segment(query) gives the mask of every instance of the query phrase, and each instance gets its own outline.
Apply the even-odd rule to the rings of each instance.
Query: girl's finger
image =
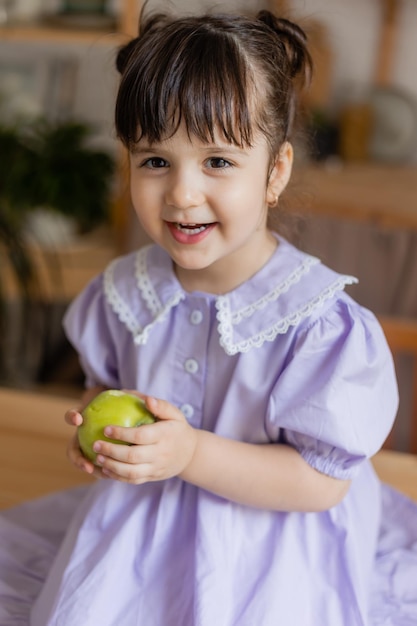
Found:
[[[77,426],[81,425],[83,420],[82,416],[78,410],[76,409],[70,409],[65,413],[64,418],[67,424],[75,426]]]
[[[157,431],[154,424],[145,424],[135,427],[106,426],[103,433],[109,438],[119,440],[126,443],[136,445],[151,445],[157,442]]]
[[[69,459],[78,469],[87,473],[91,475],[97,475],[97,470],[96,466],[83,455],[79,447],[77,435],[75,435],[70,441],[67,447],[67,455]]]
[[[151,412],[158,418],[162,420],[170,420],[168,419],[176,420],[180,419],[181,420],[185,419],[183,414],[179,409],[169,402],[164,400],[153,398],[155,397],[147,396],[145,398],[146,405]]]
[[[150,471],[151,467],[149,463],[138,464],[130,465],[132,464],[121,463],[112,459],[104,458],[102,467],[101,468],[102,475],[106,477],[115,479],[122,482],[127,482],[133,484],[140,484],[148,481],[150,477]]]
[[[94,443],[93,448],[97,455],[105,458],[106,459],[111,459],[119,463],[132,464],[141,464],[149,462],[152,460],[155,453],[155,445],[135,445],[129,446],[117,444],[112,444],[105,441],[98,441]],[[103,463],[99,462],[99,466]]]

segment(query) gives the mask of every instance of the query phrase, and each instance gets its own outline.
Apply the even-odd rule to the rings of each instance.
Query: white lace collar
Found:
[[[357,283],[357,278],[337,274],[322,264],[319,260],[300,251],[280,237],[279,245],[270,260],[252,279],[225,295],[214,296],[218,322],[219,341],[226,353],[231,355],[261,346],[265,341],[273,341],[277,335],[285,333],[290,326],[296,326],[348,284]],[[174,273],[170,257],[159,247],[150,245],[126,256],[113,260],[104,273],[104,290],[105,296],[113,311],[132,334],[135,342],[140,345],[146,344],[153,328],[167,318],[172,309],[189,295],[183,290]]]

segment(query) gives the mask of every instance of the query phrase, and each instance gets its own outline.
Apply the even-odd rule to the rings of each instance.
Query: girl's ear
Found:
[[[288,183],[291,175],[293,160],[293,150],[292,146],[289,142],[285,142],[282,146],[277,156],[268,179],[267,192],[266,198],[268,206],[274,206],[277,202],[279,197],[284,190]]]

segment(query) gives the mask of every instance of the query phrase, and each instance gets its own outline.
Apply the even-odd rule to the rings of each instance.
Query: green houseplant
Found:
[[[90,127],[81,122],[69,122],[53,124],[42,119],[28,124],[12,127],[0,127],[0,157],[2,164],[0,172],[0,199],[7,202],[12,206],[15,214],[23,215],[38,207],[47,207],[54,211],[73,217],[81,231],[89,230],[107,218],[114,165],[112,157],[106,152],[92,149],[88,144],[91,133]]]
[[[63,123],[50,123],[44,120],[37,120],[31,122],[0,127],[0,251],[0,383],[7,383],[10,377],[6,356],[10,313],[8,306],[6,288],[6,272],[10,272],[17,290],[19,303],[19,341],[22,355],[27,349],[27,336],[30,332],[33,309],[32,305],[36,300],[37,278],[25,237],[25,231],[29,215],[41,207],[53,213],[64,215],[73,219],[80,234],[90,231],[108,218],[114,169],[114,160],[107,152],[93,149],[88,145],[92,129],[84,123],[71,121]]]

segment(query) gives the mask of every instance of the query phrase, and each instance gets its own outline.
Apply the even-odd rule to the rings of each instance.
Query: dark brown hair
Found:
[[[116,103],[115,120],[117,135],[128,148],[145,135],[152,144],[176,132],[180,123],[184,123],[190,136],[195,136],[204,141],[214,141],[215,131],[220,131],[228,142],[241,146],[252,146],[254,133],[259,130],[266,136],[272,155],[276,155],[283,142],[290,139],[296,110],[297,92],[309,77],[311,70],[311,58],[306,46],[306,37],[302,29],[288,20],[276,17],[266,9],[253,18],[231,14],[207,14],[176,19],[159,13],[141,22],[139,36],[119,50],[116,63],[121,79]]]

